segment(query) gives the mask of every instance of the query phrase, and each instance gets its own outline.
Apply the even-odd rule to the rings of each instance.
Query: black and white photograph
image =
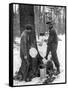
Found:
[[[12,45],[11,52],[12,50],[11,56],[12,58],[10,62],[12,62],[11,66],[10,67],[14,70],[9,70],[13,72],[9,72],[12,73],[10,76],[12,75],[13,79],[12,77],[13,82],[13,86],[17,86],[40,85],[46,85],[55,84],[66,83],[66,6],[48,5],[29,4],[25,4],[21,3],[22,4],[17,3],[13,3],[8,6],[12,7],[9,9],[10,19],[9,18],[10,23],[10,27],[9,29],[12,35],[12,39],[10,43]],[[10,82],[12,81],[10,80],[9,80]]]

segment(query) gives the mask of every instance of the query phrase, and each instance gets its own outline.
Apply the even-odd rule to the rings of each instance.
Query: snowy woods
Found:
[[[30,24],[34,25],[34,34],[36,38],[36,43],[39,53],[43,59],[46,55],[47,47],[47,42],[49,35],[48,27],[46,23],[48,21],[52,19],[53,23],[53,25],[57,33],[58,39],[58,45],[57,52],[58,58],[60,65],[60,72],[61,72],[57,77],[52,83],[61,83],[65,82],[65,33],[66,25],[65,21],[66,23],[65,19],[66,19],[65,7],[61,6],[48,6],[36,5],[36,6],[34,5],[32,10],[29,8],[29,5],[27,10],[26,8],[25,10],[25,6],[24,4],[22,8],[21,9],[19,4],[14,4],[13,7],[13,14],[14,12],[13,17],[13,76],[17,75],[16,74],[16,72],[18,72],[21,65],[20,49],[21,36],[21,32],[22,33],[24,29],[24,25],[28,23],[27,22]],[[30,82],[20,81],[22,82],[16,81],[14,79],[14,85],[25,85],[38,84],[42,84],[45,79],[45,78],[42,80],[40,80],[40,77],[37,77],[33,78]],[[33,9],[34,10],[34,14],[33,15],[28,13],[31,12],[32,12]],[[28,18],[26,14],[30,15]],[[50,56],[47,57],[50,59]],[[23,14],[21,12],[22,9]],[[26,15],[26,19],[24,18]],[[45,62],[45,61],[46,60],[42,61]],[[24,13],[23,11],[24,9]],[[20,15],[21,13],[22,15]],[[27,12],[28,11],[30,12]]]

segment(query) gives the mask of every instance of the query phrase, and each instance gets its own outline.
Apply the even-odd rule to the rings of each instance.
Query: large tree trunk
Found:
[[[31,38],[31,42],[32,44],[37,50],[38,51],[36,41],[35,27],[34,22],[34,6],[32,5],[20,5],[20,29],[21,35],[24,30],[25,30],[25,26],[28,24],[30,24],[32,27],[32,31],[30,31],[34,33],[31,33],[30,37],[31,36],[30,40]],[[38,52],[38,55],[37,54],[36,58],[29,58],[27,59],[29,63],[30,67],[29,66],[30,69],[28,71],[27,76],[26,79],[27,77],[32,79],[33,78],[38,76],[39,73],[40,75],[39,68],[39,63],[38,63],[41,58]],[[26,69],[25,68],[27,67],[28,68],[26,65],[28,64],[25,64],[25,59],[23,62],[24,56],[23,58],[22,50],[23,50],[25,49],[21,48],[23,46],[20,46],[20,53],[22,56],[21,57],[23,64],[22,62],[20,69],[22,73],[22,69],[23,70],[25,70],[23,72],[27,72],[25,71]],[[22,39],[20,43],[21,43],[20,45],[24,44],[22,42]],[[29,48],[27,52],[28,54],[29,56]],[[25,73],[23,73],[23,76],[25,76]],[[31,47],[31,46],[30,45],[30,47]],[[29,60],[30,59],[32,60]]]
[[[30,24],[34,26],[34,9],[33,5],[27,5],[23,4],[25,5],[20,5],[20,24],[21,32],[25,29],[25,25],[28,24]]]

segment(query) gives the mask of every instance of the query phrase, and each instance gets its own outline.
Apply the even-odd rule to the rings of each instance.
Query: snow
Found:
[[[62,41],[58,41],[58,46],[57,53],[60,65],[60,72],[61,72],[53,82],[54,83],[61,83],[65,82],[65,35],[58,35],[58,36],[61,40]],[[16,73],[19,69],[21,64],[20,51],[20,37],[16,37],[18,38],[15,38],[16,45],[14,42],[13,55],[13,68],[14,66],[13,71],[13,75],[15,75],[15,71]],[[39,40],[37,37],[37,44],[40,55],[44,58],[45,55],[46,55],[47,46],[46,42],[43,41],[48,37],[43,36],[45,37],[39,37]],[[42,84],[42,83],[45,79],[45,78],[41,80],[41,78],[39,77],[35,77],[37,78],[33,78],[31,82],[27,82],[23,81],[19,82],[21,81],[15,81],[14,79],[14,85],[27,85],[38,84]],[[43,58],[44,63],[45,61]]]
[[[59,35],[58,37],[63,41],[59,41],[58,46],[57,52],[60,65],[60,71],[61,69],[60,73],[61,72],[58,76],[58,77],[54,82],[54,83],[58,83],[65,82],[65,35]]]
[[[20,38],[18,36],[16,39],[15,37],[15,42],[17,42],[13,44],[13,48],[14,46],[13,51],[13,74],[15,77],[15,72],[18,71],[21,65],[20,50]]]

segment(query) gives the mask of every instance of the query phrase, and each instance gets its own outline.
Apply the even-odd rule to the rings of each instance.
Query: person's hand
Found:
[[[24,56],[24,59],[27,59],[27,56]]]

